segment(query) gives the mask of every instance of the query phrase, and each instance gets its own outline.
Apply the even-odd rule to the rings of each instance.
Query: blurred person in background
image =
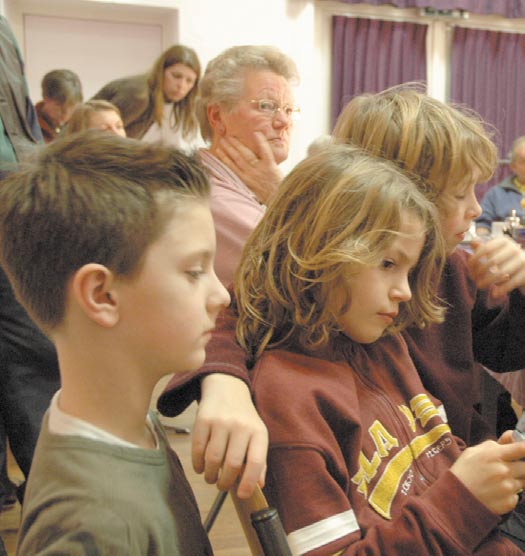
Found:
[[[177,147],[187,151],[194,149],[202,144],[199,134],[198,122],[195,113],[195,105],[201,69],[198,56],[192,48],[182,45],[174,45],[161,54],[148,73],[134,76],[120,78],[110,82],[94,95],[93,99],[110,101],[120,109],[127,136],[150,142],[159,142]]]
[[[511,214],[512,210],[516,210],[516,216],[523,220],[525,209],[525,136],[520,136],[513,143],[509,154],[511,174],[487,191],[481,202],[482,213],[476,221],[476,233],[479,235],[490,235],[493,222],[504,222]]]
[[[64,136],[89,129],[99,129],[103,131],[107,131],[119,136],[126,137],[126,133],[120,111],[115,105],[110,102],[103,100],[91,100],[77,106],[72,115],[64,132]]]
[[[70,70],[66,69],[57,69],[49,72],[44,75],[41,85],[42,89],[42,100],[35,105],[39,123],[45,142],[48,143],[57,137],[68,122],[75,108],[83,99],[83,95],[81,82],[77,74]]]
[[[53,345],[34,323],[16,299],[7,276],[0,267],[0,510],[6,500],[11,503],[23,500],[25,484],[15,485],[9,480],[7,472],[7,438],[12,454],[26,479],[29,472],[43,415],[60,384],[56,353]],[[3,100],[0,104],[0,178],[17,168],[19,164],[29,157],[43,140],[35,109],[29,95],[21,53],[6,17],[0,16],[0,94]],[[0,538],[0,556],[6,553]]]

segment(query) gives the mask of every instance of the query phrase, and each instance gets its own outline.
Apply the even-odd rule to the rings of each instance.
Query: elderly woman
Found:
[[[199,58],[193,49],[183,45],[174,45],[163,52],[155,62],[149,73],[117,79],[105,85],[93,98],[111,102],[120,110],[127,136],[150,142],[160,142],[188,150],[192,149],[202,144],[198,131],[198,123],[195,113],[195,107],[199,77],[201,71]]]
[[[210,147],[199,151],[202,163],[208,170],[212,186],[211,205],[217,236],[215,270],[223,284],[231,283],[247,237],[258,223],[282,178],[278,165],[287,158],[293,122],[298,112],[292,93],[292,86],[298,82],[298,73],[294,62],[276,48],[268,46],[237,46],[226,50],[209,63],[200,84],[200,98],[197,109],[203,139],[210,141]],[[252,403],[248,387],[234,377],[213,372],[198,382],[200,404],[192,435],[192,460],[196,472],[203,472],[207,482],[216,482],[221,489],[230,489],[248,452],[238,491],[239,496],[248,497],[258,480],[262,485],[265,471],[267,431]],[[177,384],[176,377],[159,400],[158,408],[166,415],[173,415],[169,391]],[[191,382],[188,392],[180,392],[181,400],[194,401],[192,387],[197,383]],[[230,405],[235,400],[235,409]],[[235,419],[242,414],[242,420]]]
[[[201,81],[197,112],[203,137],[211,146],[200,151],[201,160],[209,171],[212,188],[211,206],[217,234],[217,250],[215,268],[219,278],[226,286],[232,281],[245,241],[258,222],[282,178],[278,165],[288,157],[290,137],[294,119],[299,111],[294,104],[292,85],[298,82],[298,74],[294,61],[274,47],[266,46],[236,46],[226,50],[210,62]]]

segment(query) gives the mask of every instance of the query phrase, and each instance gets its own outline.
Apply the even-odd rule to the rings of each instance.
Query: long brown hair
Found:
[[[182,45],[174,45],[163,52],[155,62],[148,75],[148,84],[153,100],[153,112],[156,123],[160,126],[162,122],[163,112],[165,102],[163,89],[164,71],[167,68],[178,63],[185,65],[192,69],[196,73],[197,78],[193,87],[185,98],[173,104],[173,112],[176,124],[181,126],[183,137],[192,136],[198,131],[199,127],[197,118],[195,113],[199,79],[201,75],[201,67],[199,59],[196,53],[192,48]]]

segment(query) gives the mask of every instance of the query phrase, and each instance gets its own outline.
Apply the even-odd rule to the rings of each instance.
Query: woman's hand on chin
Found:
[[[222,137],[219,141],[218,146],[214,153],[218,159],[237,175],[255,195],[260,203],[268,205],[276,193],[279,185],[283,178],[283,174],[275,160],[273,152],[268,142],[261,132],[255,132],[255,140],[257,144],[257,152],[255,152],[234,137]]]

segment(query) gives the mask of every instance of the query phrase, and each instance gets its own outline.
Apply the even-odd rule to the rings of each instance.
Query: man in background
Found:
[[[478,235],[485,235],[491,233],[492,222],[498,221],[504,222],[507,217],[511,216],[511,211],[516,209],[516,214],[521,220],[524,216],[525,210],[525,136],[520,136],[513,143],[509,154],[510,164],[512,174],[486,192],[481,202],[482,214],[476,221],[476,231]]]
[[[42,92],[42,100],[35,105],[39,124],[42,130],[44,141],[48,143],[57,137],[69,120],[76,106],[83,101],[82,85],[77,74],[70,70],[66,69],[56,69],[45,74],[41,82]]]

